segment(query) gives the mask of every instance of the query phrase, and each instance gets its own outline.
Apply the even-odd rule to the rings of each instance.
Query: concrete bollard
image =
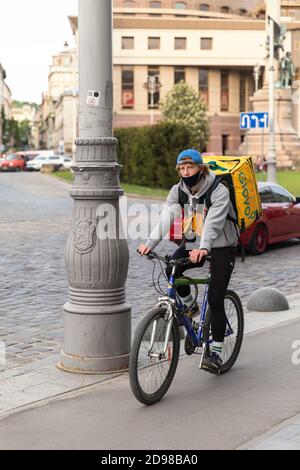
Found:
[[[253,311],[263,312],[282,311],[289,309],[289,305],[287,300],[283,294],[277,289],[272,287],[265,287],[260,289],[259,289],[252,294],[249,299],[247,305],[248,310]]]

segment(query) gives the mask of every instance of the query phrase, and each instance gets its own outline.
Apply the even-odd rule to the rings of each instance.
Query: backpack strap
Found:
[[[230,194],[230,192],[228,187],[226,181],[223,180],[222,177],[216,177],[216,178],[214,182],[205,194],[205,202],[207,210],[207,212],[212,205],[211,198],[211,196],[213,192],[219,185],[219,184],[223,184],[228,190]],[[237,219],[227,214],[226,219],[233,223],[234,223],[237,227],[238,223]]]
[[[178,201],[181,207],[184,208],[185,204],[187,204],[189,201],[188,195],[182,190],[180,186],[178,188]]]
[[[230,192],[226,182],[222,177],[216,177],[215,181],[214,182],[208,190],[205,195],[205,203],[208,211],[211,206],[212,206],[211,199],[211,195],[213,191],[217,188],[219,184],[223,184],[228,190],[230,194]],[[241,257],[241,262],[245,262],[245,249],[241,239],[240,234],[238,227],[238,220],[227,214],[226,219],[233,223],[235,226],[236,231],[239,243],[240,243],[242,256]]]
[[[187,194],[183,191],[181,187],[179,185],[178,192],[178,201],[181,207],[184,208],[185,205],[189,203],[189,199]],[[197,204],[203,204],[205,200],[205,198],[206,197],[202,196],[197,200]]]

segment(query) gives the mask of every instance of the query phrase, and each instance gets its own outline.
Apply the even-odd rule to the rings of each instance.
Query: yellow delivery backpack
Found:
[[[236,219],[240,232],[242,232],[251,226],[260,216],[262,212],[260,197],[258,191],[253,164],[251,157],[244,156],[238,157],[233,157],[203,156],[203,163],[207,165],[212,172],[216,174],[217,178],[213,185],[214,189],[219,183],[223,183],[228,187],[230,194],[230,198],[236,214]],[[210,200],[206,205],[211,206]]]

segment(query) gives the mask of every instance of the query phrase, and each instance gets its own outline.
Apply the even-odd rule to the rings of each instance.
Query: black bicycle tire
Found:
[[[147,394],[140,388],[138,377],[138,356],[139,350],[143,337],[148,326],[156,316],[160,318],[165,315],[166,309],[161,306],[150,311],[142,320],[138,326],[135,333],[130,357],[129,368],[129,378],[131,389],[137,400],[146,405],[152,405],[160,401],[169,389],[176,371],[179,357],[180,347],[180,336],[178,322],[174,319],[172,327],[173,341],[173,351],[171,364],[167,376],[159,389],[154,394]]]
[[[243,339],[244,331],[244,316],[243,309],[241,301],[239,297],[235,292],[231,290],[227,290],[225,295],[225,299],[230,298],[233,302],[235,306],[237,314],[237,336],[235,344],[232,352],[230,356],[227,361],[223,363],[221,367],[220,374],[223,374],[227,372],[232,368],[238,357],[241,347]],[[210,317],[211,313],[208,305],[204,325],[204,331],[209,331],[210,327]],[[204,335],[205,342],[207,339]]]

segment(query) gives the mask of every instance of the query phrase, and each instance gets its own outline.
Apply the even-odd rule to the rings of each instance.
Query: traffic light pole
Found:
[[[269,144],[267,166],[267,180],[271,182],[276,182],[276,158],[275,135],[275,105],[274,101],[275,97],[275,75],[274,52],[274,20],[270,17],[268,18],[269,30],[269,84]]]

